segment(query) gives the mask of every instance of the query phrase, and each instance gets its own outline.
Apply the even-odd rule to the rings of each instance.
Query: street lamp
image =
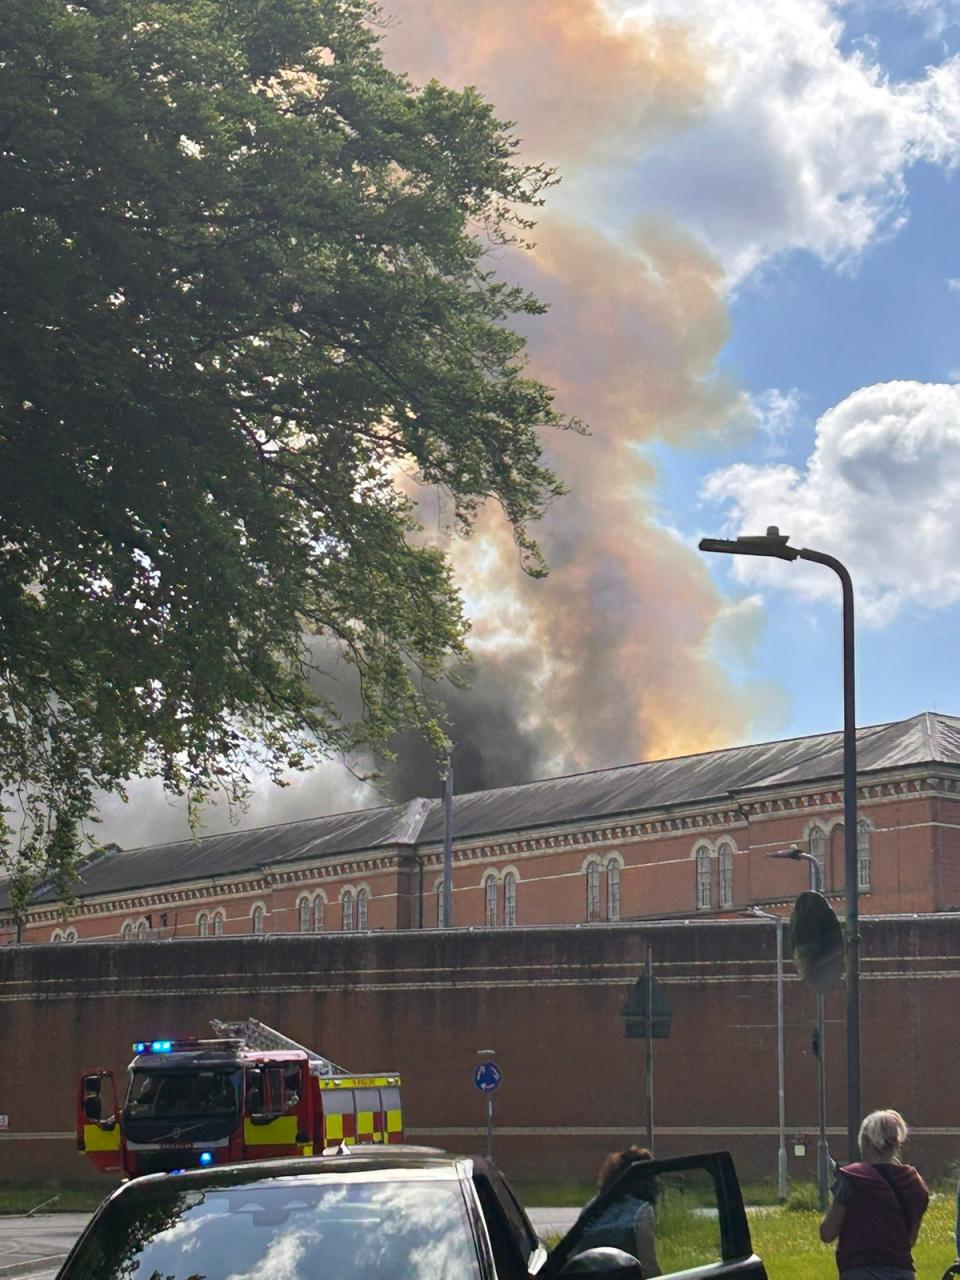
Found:
[[[847,1119],[848,1153],[851,1160],[859,1158],[857,1138],[861,1113],[861,1052],[860,1037],[858,860],[857,847],[857,791],[853,587],[848,569],[834,557],[811,549],[790,547],[787,535],[781,535],[777,526],[770,526],[764,536],[740,536],[734,540],[702,539],[699,544],[701,551],[778,558],[791,561],[800,559],[824,565],[834,571],[840,579],[842,590],[843,642],[843,780],[845,920],[846,959]]]
[[[787,1163],[786,1140],[785,1099],[784,1007],[784,966],[783,927],[786,923],[785,918],[754,905],[746,909],[743,914],[751,917],[767,919],[775,923],[776,929],[778,1065],[778,1122],[779,1134],[778,1157],[778,1197],[782,1204],[787,1198]]]
[[[818,991],[816,995],[816,1049],[818,1065],[818,1133],[817,1160],[819,1205],[822,1211],[827,1206],[829,1177],[829,1155],[826,1134],[826,1077],[825,1054],[825,995]],[[794,846],[787,850],[772,852],[766,856],[773,858],[807,861],[811,870],[811,888],[818,893],[822,892],[823,869],[819,860],[813,855]]]

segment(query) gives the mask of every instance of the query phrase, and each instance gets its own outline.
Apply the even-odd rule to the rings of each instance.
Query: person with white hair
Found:
[[[827,1243],[837,1240],[836,1257],[840,1280],[915,1280],[912,1252],[929,1199],[928,1188],[915,1168],[900,1161],[900,1152],[909,1132],[901,1114],[892,1110],[880,1110],[870,1113],[862,1122],[859,1133],[860,1161],[839,1168],[832,1204],[820,1226],[820,1238]]]

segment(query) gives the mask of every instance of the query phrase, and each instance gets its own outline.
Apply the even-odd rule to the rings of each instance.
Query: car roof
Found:
[[[474,1166],[485,1166],[485,1162],[479,1158],[449,1154],[437,1148],[397,1144],[386,1148],[365,1144],[363,1148],[351,1147],[347,1152],[313,1157],[250,1161],[175,1172],[144,1175],[122,1185],[114,1195],[154,1194],[159,1186],[170,1186],[171,1191],[236,1186],[296,1177],[307,1179],[328,1178],[332,1180],[355,1173],[374,1174],[382,1173],[391,1180],[415,1180],[471,1177]]]

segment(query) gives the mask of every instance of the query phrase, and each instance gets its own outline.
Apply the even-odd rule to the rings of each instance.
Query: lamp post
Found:
[[[827,1208],[829,1178],[829,1154],[826,1133],[826,1100],[825,1031],[825,997],[823,993],[816,992],[816,1050],[818,1065],[818,1130],[817,1161],[819,1206],[821,1210]],[[818,893],[822,892],[823,870],[818,858],[793,846],[787,850],[770,853],[769,857],[775,858],[806,861],[810,864],[811,888]]]
[[[743,914],[756,918],[763,918],[774,922],[776,929],[777,1005],[778,1086],[778,1197],[782,1204],[787,1198],[787,1163],[785,1105],[784,1001],[784,965],[783,928],[786,922],[785,918],[752,905]]]
[[[843,782],[845,921],[846,967],[847,1128],[849,1159],[858,1159],[857,1138],[861,1113],[861,1052],[860,1037],[858,860],[857,841],[857,794],[853,588],[848,569],[834,557],[811,549],[789,547],[788,538],[772,525],[763,536],[740,536],[736,540],[702,539],[698,546],[702,551],[776,558],[791,561],[800,559],[824,565],[834,571],[840,579],[842,591],[843,642]]]
[[[452,758],[452,751],[447,751],[444,777],[443,810],[443,871],[441,896],[443,927],[449,930],[452,926],[452,855],[453,833],[453,802],[454,782]]]

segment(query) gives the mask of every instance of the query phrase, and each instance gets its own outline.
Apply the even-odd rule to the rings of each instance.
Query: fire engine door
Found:
[[[244,1142],[250,1158],[262,1158],[272,1155],[313,1155],[309,1132],[308,1109],[309,1101],[304,1069],[298,1063],[287,1066],[273,1065],[248,1069],[246,1075],[244,1127]]]
[[[102,1172],[119,1171],[122,1166],[121,1151],[122,1137],[116,1085],[112,1070],[97,1070],[81,1075],[78,1087],[77,1110],[77,1148],[84,1152]]]

